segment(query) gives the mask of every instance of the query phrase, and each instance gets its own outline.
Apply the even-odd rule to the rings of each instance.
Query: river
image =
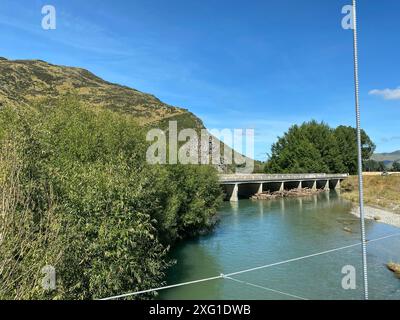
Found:
[[[350,214],[351,204],[339,196],[334,190],[305,198],[291,198],[263,201],[241,200],[237,203],[224,202],[219,211],[220,222],[212,233],[182,242],[172,250],[171,255],[178,262],[168,273],[167,284],[173,284],[226,274],[287,260],[357,243],[360,238],[359,223],[356,217]],[[237,280],[221,279],[160,291],[159,299],[326,299],[363,299],[361,247],[357,246],[324,254],[239,274],[232,277]],[[386,268],[385,264],[391,261],[400,262],[400,236],[368,243],[368,260],[370,299],[400,299],[400,280]],[[400,229],[373,221],[366,221],[367,239],[374,239],[391,234],[400,233]],[[356,273],[356,289],[342,289],[342,268],[349,265],[354,266]],[[353,230],[348,232],[344,228]]]

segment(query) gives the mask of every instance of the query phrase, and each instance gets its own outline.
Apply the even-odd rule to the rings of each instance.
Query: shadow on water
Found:
[[[219,266],[214,254],[209,253],[208,249],[201,244],[207,241],[212,237],[212,233],[196,239],[189,240],[179,244],[175,247],[170,256],[170,257],[178,262],[169,271],[167,275],[167,283],[172,284],[190,281],[205,278],[212,277],[220,274],[221,266]],[[160,293],[160,299],[207,299],[216,298],[221,294],[219,280],[209,282],[205,284],[198,284],[192,285],[189,291],[187,287],[177,288]],[[217,255],[220,250],[217,243],[214,249]],[[201,268],[199,268],[199,262],[201,262]]]
[[[360,241],[359,220],[349,213],[353,204],[341,198],[336,192],[332,191],[308,197],[279,199],[262,201],[242,200],[235,203],[225,202],[219,210],[220,222],[216,229],[211,234],[180,243],[171,253],[171,257],[179,262],[168,273],[167,284],[178,283],[225,274],[353,244]],[[348,249],[238,275],[237,279],[311,299],[362,299],[362,279],[361,250],[358,246]],[[368,256],[370,275],[371,299],[400,299],[400,282],[386,269],[385,264],[390,261],[400,261],[400,238],[393,238],[368,244]],[[290,297],[226,280],[216,280],[209,282],[160,291],[160,299],[284,299]],[[366,221],[367,238],[372,239],[400,231],[400,229],[372,221]],[[357,272],[357,290],[344,290],[341,285],[343,275],[342,268],[347,265],[353,265]]]

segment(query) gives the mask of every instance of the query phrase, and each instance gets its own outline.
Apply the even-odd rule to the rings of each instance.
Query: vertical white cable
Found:
[[[358,172],[359,194],[360,221],[361,229],[362,258],[363,269],[364,287],[364,294],[365,300],[368,300],[368,281],[367,258],[366,238],[365,229],[364,201],[363,196],[363,182],[362,155],[361,129],[360,118],[359,90],[358,65],[358,50],[357,27],[356,0],[353,0],[353,23],[354,65],[355,96],[356,117],[357,129],[358,164]]]

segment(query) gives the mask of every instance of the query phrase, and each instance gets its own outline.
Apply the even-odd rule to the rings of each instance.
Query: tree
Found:
[[[395,172],[400,172],[400,163],[399,161],[395,161],[392,166],[392,171]]]
[[[349,126],[338,126],[334,131],[334,135],[340,148],[343,163],[346,168],[348,173],[353,174],[357,173],[358,163],[357,138],[356,129]],[[364,130],[361,130],[362,154],[362,158],[365,160],[369,160],[374,152],[376,147]]]
[[[370,159],[363,162],[363,170],[367,172],[383,172],[387,170],[385,163],[381,161],[380,162]]]
[[[293,125],[282,137],[278,137],[278,141],[272,145],[270,158],[265,167],[265,171],[271,173],[304,173],[323,172],[330,173],[337,172],[356,173],[357,169],[357,156],[356,133],[354,128],[342,126],[333,129],[323,122],[319,123],[313,120],[299,125]],[[364,158],[369,159],[375,149],[375,146],[366,133],[362,131],[363,154]]]

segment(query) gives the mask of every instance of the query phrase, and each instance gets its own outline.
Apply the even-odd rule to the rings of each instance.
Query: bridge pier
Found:
[[[238,183],[231,183],[233,184],[229,184],[223,185],[223,190],[225,194],[225,200],[233,202],[237,202],[239,199],[239,187]]]
[[[340,189],[341,185],[341,184],[339,179],[334,179],[330,180],[330,188],[338,190],[336,189]]]
[[[299,181],[299,183],[297,189],[302,189],[302,181]]]
[[[316,185],[317,189],[322,189],[326,191],[330,190],[329,185],[329,179],[325,179],[321,180],[317,180],[317,181]]]
[[[230,197],[230,201],[233,202],[238,202],[239,198],[238,200],[238,184],[236,184],[238,183],[234,184],[232,193]]]
[[[246,184],[239,184],[238,187],[238,198],[249,198],[258,193],[262,192],[262,183],[250,183]]]
[[[302,188],[302,181],[300,180],[295,180],[293,181],[285,181],[284,184],[284,190],[289,190],[298,189]]]
[[[262,183],[263,185],[263,191],[275,192],[276,191],[283,191],[282,182],[272,181],[267,181]]]
[[[305,180],[303,181],[302,182],[301,187],[303,188],[307,188],[313,190],[314,192],[317,188],[316,180]]]

